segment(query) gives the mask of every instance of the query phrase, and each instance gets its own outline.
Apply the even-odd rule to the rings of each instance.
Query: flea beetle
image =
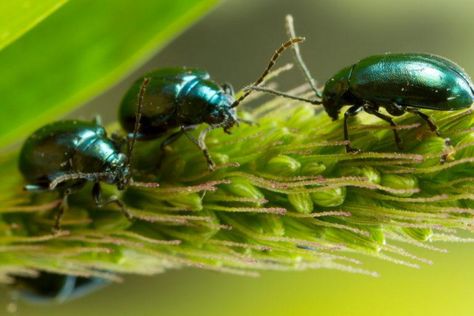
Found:
[[[62,303],[82,297],[103,287],[110,282],[106,279],[95,277],[90,278],[46,272],[42,272],[36,277],[15,277],[12,292],[12,298],[16,300],[21,300],[33,304],[39,304]]]
[[[62,217],[67,206],[68,195],[81,188],[88,182],[94,182],[92,193],[95,202],[98,207],[110,204],[117,204],[129,220],[132,216],[127,210],[123,202],[116,197],[112,197],[107,200],[102,200],[100,183],[104,182],[116,185],[119,190],[123,190],[127,185],[142,186],[159,186],[155,183],[142,183],[133,181],[130,169],[135,137],[130,138],[127,145],[128,149],[127,154],[121,152],[119,144],[107,137],[105,129],[97,122],[91,122],[72,120],[65,120],[52,123],[44,126],[33,133],[24,143],[19,156],[19,169],[24,177],[28,182],[24,190],[36,192],[51,191],[58,191],[62,198],[62,202],[57,213],[53,230],[59,230]],[[141,106],[149,79],[145,77],[142,81],[140,90],[135,99],[137,103],[137,117],[140,116]],[[138,120],[134,132],[136,136],[139,127]]]
[[[206,134],[213,129],[222,127],[229,134],[229,129],[239,121],[236,115],[235,109],[248,95],[251,91],[247,91],[235,101],[233,88],[227,84],[220,85],[211,79],[209,74],[203,70],[180,67],[157,70],[144,75],[151,80],[144,96],[143,109],[140,121],[140,128],[137,138],[143,140],[159,138],[168,132],[173,131],[161,144],[161,153],[158,161],[162,159],[165,147],[176,140],[184,134],[197,145],[204,155],[209,169],[213,170],[215,165],[206,147],[205,140]],[[119,119],[122,126],[127,133],[132,132],[136,122],[136,106],[135,97],[143,79],[139,78],[126,93],[119,108]],[[260,84],[267,75],[283,51],[304,39],[295,37],[284,43],[273,54],[267,67],[254,85]],[[210,126],[203,130],[197,139],[187,132],[194,129],[201,123],[206,123]]]
[[[348,119],[363,111],[375,116],[389,123],[392,127],[397,127],[390,116],[379,112],[380,107],[384,108],[392,116],[400,116],[407,112],[417,115],[426,122],[430,129],[438,135],[437,127],[428,115],[423,113],[418,109],[428,109],[442,111],[451,111],[469,108],[474,101],[474,86],[470,78],[461,67],[449,60],[432,54],[412,53],[375,55],[363,59],[354,64],[342,69],[327,81],[322,91],[318,90],[315,83],[302,59],[297,46],[294,46],[294,52],[299,65],[316,95],[315,99],[305,99],[262,87],[254,86],[249,89],[262,91],[323,106],[328,115],[334,120],[338,119],[340,110],[345,106],[350,106],[344,114],[344,138],[347,142],[346,150],[351,151],[355,150],[349,145]],[[287,26],[291,37],[295,34],[291,17],[287,17]],[[397,146],[401,149],[401,141],[396,128],[393,132]]]

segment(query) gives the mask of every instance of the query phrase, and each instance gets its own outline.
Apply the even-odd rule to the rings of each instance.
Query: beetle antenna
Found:
[[[320,92],[317,88],[317,84],[315,79],[313,78],[302,57],[298,43],[292,46],[292,51],[295,58],[298,66],[303,74],[306,78],[311,88],[314,92],[316,96],[321,100],[322,96]],[[294,25],[294,20],[292,15],[287,15],[285,19],[286,21],[286,29],[287,33],[290,38],[295,38],[296,36]]]
[[[90,181],[97,181],[102,178],[107,176],[111,173],[109,172],[85,173],[79,172],[78,172],[75,172],[71,173],[67,173],[56,177],[50,182],[49,186],[49,190],[53,190],[60,184],[67,181],[72,180],[77,180],[82,179]]]
[[[269,63],[266,68],[261,75],[251,86],[258,86],[263,81],[275,64],[277,60],[284,51],[297,43],[302,42],[306,39],[303,37],[295,37],[283,43],[274,53],[271,58]],[[253,90],[246,90],[244,94],[237,99],[231,106],[231,108],[236,108]]]
[[[315,105],[319,105],[322,104],[322,101],[316,99],[314,100],[309,99],[296,96],[285,93],[280,91],[265,87],[261,86],[249,86],[245,88],[247,89],[267,93],[286,98],[294,100],[299,101],[310,103]]]
[[[132,178],[129,183],[129,186],[137,187],[152,188],[156,188],[160,187],[159,183],[153,182],[142,182],[134,181]]]
[[[127,151],[128,163],[130,167],[132,163],[132,157],[133,151],[140,126],[140,122],[142,114],[143,101],[146,90],[150,82],[150,78],[149,77],[145,77],[141,85],[138,97],[137,105],[137,109],[135,119],[135,123],[133,132],[132,137],[128,142],[128,149]]]

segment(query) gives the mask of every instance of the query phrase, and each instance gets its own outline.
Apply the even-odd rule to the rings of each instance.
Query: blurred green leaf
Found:
[[[68,3],[17,41],[0,52],[0,68],[3,72],[0,78],[1,114],[0,119],[0,148],[20,140],[33,130],[67,112],[95,96],[114,84],[157,51],[161,47],[215,4],[218,0],[187,0],[173,1],[83,0]]]
[[[22,0],[16,0],[14,1],[6,1],[0,2],[0,50],[16,40],[33,27],[54,12],[68,1],[66,0],[44,0],[40,1]]]

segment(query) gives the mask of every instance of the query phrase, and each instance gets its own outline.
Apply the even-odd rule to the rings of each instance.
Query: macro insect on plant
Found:
[[[156,70],[145,75],[146,78],[150,78],[150,84],[143,97],[143,110],[140,119],[140,129],[137,135],[137,139],[155,139],[172,130],[178,129],[164,140],[161,144],[161,153],[157,165],[158,167],[163,156],[165,147],[175,141],[184,134],[202,151],[210,170],[215,169],[215,164],[210,155],[205,143],[205,137],[211,130],[222,127],[226,133],[230,133],[229,129],[242,120],[237,117],[235,109],[252,91],[246,91],[236,101],[233,89],[229,84],[217,84],[206,71],[181,67]],[[119,121],[126,132],[131,133],[136,125],[136,106],[135,97],[144,78],[139,78],[129,89],[122,100],[119,111]],[[265,78],[283,51],[305,39],[298,37],[292,37],[275,51],[267,67],[253,85],[259,85]],[[206,123],[210,126],[203,130],[197,139],[188,133],[202,123]]]
[[[109,281],[103,278],[95,277],[82,277],[71,275],[60,274],[42,271],[37,277],[15,277],[11,295],[13,300],[22,300],[34,304],[40,304],[61,303],[82,297],[107,285]]]
[[[346,151],[358,151],[349,144],[348,119],[363,111],[375,116],[387,122],[392,126],[396,145],[401,149],[401,142],[395,123],[389,115],[384,114],[379,111],[383,107],[391,116],[400,116],[408,112],[415,114],[425,121],[433,132],[440,136],[436,125],[428,115],[418,109],[428,109],[442,111],[451,111],[469,108],[474,101],[474,85],[469,77],[462,68],[450,60],[431,54],[411,53],[376,55],[365,58],[354,64],[344,68],[334,75],[326,82],[322,91],[316,87],[316,83],[305,64],[297,46],[294,46],[294,53],[298,64],[315,94],[316,98],[312,99],[302,98],[256,85],[248,88],[310,103],[316,105],[322,105],[329,116],[334,120],[338,119],[339,113],[344,106],[350,106],[344,114],[344,140],[347,141]],[[292,16],[287,16],[287,30],[290,37],[295,36]]]
[[[102,207],[109,204],[116,204],[129,220],[133,216],[128,212],[124,203],[118,197],[113,196],[104,201],[101,195],[101,182],[116,185],[120,191],[130,185],[135,186],[157,187],[158,183],[151,183],[135,182],[132,178],[132,172],[131,168],[133,151],[139,124],[139,119],[134,127],[134,131],[127,143],[127,154],[122,153],[119,144],[112,139],[108,138],[105,130],[97,121],[91,122],[72,120],[64,120],[45,125],[33,133],[24,143],[19,156],[19,168],[24,178],[28,181],[25,190],[35,192],[58,191],[62,199],[57,213],[53,230],[59,231],[61,220],[67,207],[68,196],[75,191],[80,189],[88,182],[93,182],[92,195],[97,206]],[[136,117],[140,117],[144,94],[149,83],[149,78],[143,78],[140,86],[140,90],[134,98],[137,105]]]

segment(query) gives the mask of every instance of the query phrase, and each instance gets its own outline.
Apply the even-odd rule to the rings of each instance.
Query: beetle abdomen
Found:
[[[473,103],[474,97],[471,80],[459,66],[445,59],[425,54],[385,54],[387,55],[372,56],[362,60],[354,65],[349,82],[350,93],[360,99],[377,104],[385,104],[396,103],[401,105],[440,110],[454,110],[468,107]]]

